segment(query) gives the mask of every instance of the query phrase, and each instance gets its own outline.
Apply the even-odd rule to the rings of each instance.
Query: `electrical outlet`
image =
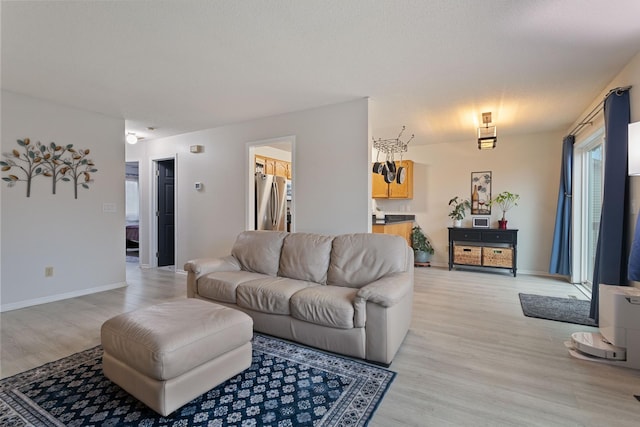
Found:
[[[54,268],[52,266],[48,266],[46,267],[45,268],[45,277],[52,277],[54,272]]]

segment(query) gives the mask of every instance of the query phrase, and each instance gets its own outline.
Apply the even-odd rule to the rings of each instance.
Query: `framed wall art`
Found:
[[[471,215],[491,215],[491,207],[489,203],[491,199],[491,191],[492,175],[491,171],[483,171],[479,172],[471,172]]]

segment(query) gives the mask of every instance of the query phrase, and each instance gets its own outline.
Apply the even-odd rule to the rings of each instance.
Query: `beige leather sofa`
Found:
[[[411,321],[413,290],[413,252],[402,237],[382,234],[348,234],[336,236],[270,231],[246,231],[238,236],[229,256],[215,259],[198,259],[187,262],[184,267],[188,274],[186,296],[210,301],[241,310],[253,318],[254,330],[326,350],[383,364],[391,363],[407,332]]]

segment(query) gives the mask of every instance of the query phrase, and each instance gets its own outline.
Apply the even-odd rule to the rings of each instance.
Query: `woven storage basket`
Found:
[[[458,264],[477,265],[481,265],[482,258],[481,253],[481,247],[477,246],[454,245],[454,263]]]
[[[513,248],[497,247],[483,247],[482,252],[482,263],[484,266],[503,267],[513,267]]]

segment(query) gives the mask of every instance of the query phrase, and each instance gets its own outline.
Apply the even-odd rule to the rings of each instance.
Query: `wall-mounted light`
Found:
[[[131,144],[135,144],[138,142],[138,138],[135,133],[128,132],[125,138],[125,139],[127,143]]]
[[[486,112],[482,114],[482,121],[485,127],[478,127],[478,149],[482,150],[485,149],[494,149],[496,145],[497,139],[497,131],[495,125],[489,126],[492,121],[492,112]]]
[[[640,121],[628,125],[628,176],[636,176],[640,175]]]

